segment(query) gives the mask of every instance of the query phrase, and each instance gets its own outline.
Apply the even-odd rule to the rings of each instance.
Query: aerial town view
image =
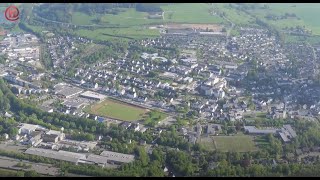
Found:
[[[320,4],[286,3],[0,3],[1,14],[0,19],[0,177],[94,177],[98,176],[107,177],[263,177],[320,176],[320,22],[317,18],[320,14]]]

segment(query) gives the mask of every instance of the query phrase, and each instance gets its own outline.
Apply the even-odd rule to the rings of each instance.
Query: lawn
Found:
[[[225,152],[229,151],[242,152],[256,151],[258,150],[253,140],[253,137],[245,135],[239,135],[235,136],[214,136],[213,138],[216,149]]]
[[[145,114],[148,110],[141,108],[137,107],[114,100],[108,99],[107,100],[86,108],[85,111],[86,112],[100,116],[104,117],[108,117],[125,121],[134,121],[142,119]]]

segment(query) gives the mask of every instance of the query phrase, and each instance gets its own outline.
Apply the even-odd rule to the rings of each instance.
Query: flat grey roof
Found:
[[[81,96],[86,97],[92,98],[99,99],[101,100],[106,98],[106,96],[101,94],[90,91],[87,91],[83,93],[82,92]]]
[[[92,162],[102,164],[107,164],[108,157],[107,159],[107,157],[93,154],[90,154],[87,158],[86,160]]]
[[[244,126],[244,129],[250,133],[257,134],[272,134],[277,133],[278,129],[258,129],[254,126]]]
[[[289,142],[291,140],[289,139],[288,139],[286,135],[284,133],[280,132],[279,134],[284,142]]]
[[[86,158],[85,154],[75,153],[64,151],[56,151],[47,149],[35,148],[32,147],[28,149],[23,153],[34,155],[50,158],[60,160],[72,162],[74,163],[78,162],[79,159],[86,159]]]
[[[292,129],[291,125],[283,125],[284,128],[290,133],[292,137],[296,137],[297,136],[296,132]]]
[[[103,151],[100,155],[108,158],[108,160],[116,161],[118,162],[129,163],[133,161],[134,161],[134,155],[125,154],[121,153],[118,153],[110,151]]]
[[[55,87],[56,91],[55,92],[56,94],[63,95],[67,97],[79,94],[80,93],[83,91],[81,88],[79,88],[72,86],[63,85],[59,85]]]
[[[52,134],[60,136],[62,133],[63,132],[52,130],[48,130],[50,131],[46,132],[46,134]]]
[[[68,107],[74,108],[78,108],[83,105],[86,104],[86,101],[82,99],[75,99],[71,98],[73,99],[69,99],[63,102],[62,104]]]
[[[23,129],[27,129],[32,131],[37,130],[43,130],[47,129],[43,127],[38,125],[23,123],[22,123],[18,125],[18,128]]]
[[[97,142],[95,141],[90,142],[88,141],[78,141],[66,139],[63,140],[58,142],[59,145],[61,145],[73,146],[88,147],[89,149],[93,149],[97,144]]]

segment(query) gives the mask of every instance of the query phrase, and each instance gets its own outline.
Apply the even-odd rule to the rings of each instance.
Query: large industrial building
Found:
[[[79,96],[86,98],[99,101],[103,100],[107,97],[106,96],[101,94],[90,91],[87,91],[83,93]]]
[[[79,153],[75,153],[59,150],[61,151],[56,151],[47,149],[35,148],[32,147],[28,149],[24,152],[27,154],[35,155],[49,158],[66,161],[71,162],[77,164],[80,159],[86,159],[86,155],[84,154]]]
[[[62,84],[56,84],[58,85],[54,86],[55,90],[55,94],[56,94],[62,97],[63,98],[69,98],[76,95],[80,94],[83,90],[80,88],[68,85]]]
[[[134,159],[134,155],[125,154],[121,153],[118,153],[110,151],[103,151],[100,155],[100,156],[104,156],[104,157],[108,158],[108,163],[120,164],[125,163],[129,163],[133,161]]]
[[[99,155],[89,154],[87,157],[86,154],[70,152],[61,150],[57,151],[53,150],[38,148],[31,147],[24,152],[28,154],[40,156],[54,159],[71,162],[75,164],[81,163],[88,164],[95,164],[104,167],[108,166],[112,167],[112,165],[119,165],[125,163],[129,163],[133,161],[134,161],[134,155],[125,154],[108,151],[104,151]]]

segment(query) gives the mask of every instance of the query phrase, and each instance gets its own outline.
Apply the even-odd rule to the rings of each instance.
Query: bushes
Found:
[[[142,3],[138,3],[136,6],[136,10],[142,12],[160,12],[164,11],[157,5],[153,4]]]

